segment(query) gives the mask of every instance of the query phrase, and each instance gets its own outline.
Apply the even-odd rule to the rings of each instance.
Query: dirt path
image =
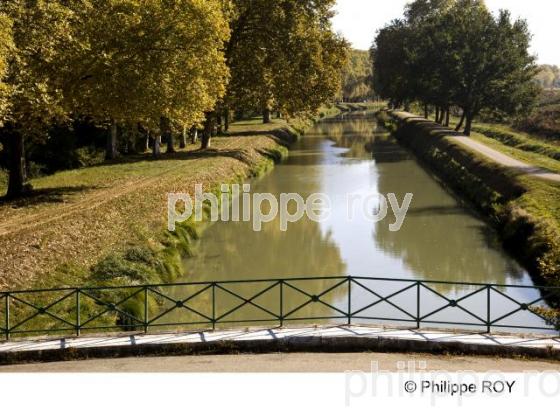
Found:
[[[537,167],[515,159],[468,137],[458,135],[450,129],[450,134],[448,137],[452,139],[452,141],[480,154],[502,166],[512,169],[518,172],[546,180],[556,182],[560,182],[560,174],[554,173],[542,168]],[[416,118],[424,120],[424,118],[405,112],[399,112],[394,114],[396,114],[398,118],[403,119]]]
[[[1,236],[46,224],[54,222],[60,219],[69,217],[73,214],[84,211],[90,211],[108,202],[117,198],[134,192],[142,189],[148,185],[155,183],[158,179],[179,169],[185,167],[182,163],[181,165],[171,168],[160,173],[155,176],[129,182],[118,186],[98,189],[93,193],[84,195],[84,197],[75,202],[55,207],[29,215],[23,218],[12,219],[0,224],[0,236]]]
[[[29,203],[0,203],[0,289],[17,289],[33,287],[52,287],[53,280],[59,285],[70,286],[81,282],[83,274],[105,254],[140,243],[157,244],[166,225],[167,192],[193,192],[195,185],[213,186],[236,176],[249,175],[251,168],[264,159],[263,152],[276,149],[278,145],[272,139],[259,136],[249,136],[241,138],[215,138],[214,149],[203,154],[182,152],[172,157],[163,157],[161,161],[150,161],[149,157],[122,164],[110,164],[58,174],[38,182],[37,192],[43,190],[61,192],[58,196],[31,198]]]
[[[359,353],[349,354],[282,354],[217,356],[192,356],[144,358],[110,359],[21,365],[0,367],[0,372],[156,372],[256,372],[260,373],[271,372],[295,372],[299,373],[314,372],[334,372],[357,371],[372,372],[372,362],[380,370],[397,372],[404,366],[411,371],[411,362],[417,370],[436,371],[471,371],[482,372],[493,371],[512,372],[535,371],[560,371],[560,362],[535,361],[480,357],[443,356],[412,354]]]

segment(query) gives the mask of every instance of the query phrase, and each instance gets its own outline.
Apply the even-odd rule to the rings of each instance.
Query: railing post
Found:
[[[419,281],[418,280],[417,284],[416,313],[417,317],[416,318],[416,323],[417,329],[420,329],[421,325],[421,282]]]
[[[215,292],[216,284],[214,281],[212,284],[212,330],[215,331],[216,327],[216,305]]]
[[[279,285],[280,283],[280,287],[279,294],[280,292],[279,298],[280,298],[279,302],[280,306],[279,308],[280,326],[282,328],[284,324],[284,316],[283,310],[284,312],[283,305],[283,289],[284,281],[282,280],[280,280]]]
[[[352,288],[351,286],[352,282],[352,277],[348,277],[348,293],[347,320],[347,325],[351,327],[352,319],[352,300],[351,296]]]
[[[80,313],[81,309],[80,294],[80,289],[76,289],[76,317],[76,336],[79,337],[81,333],[81,318]]]
[[[487,333],[491,333],[491,288],[493,288],[489,285],[487,285]]]
[[[149,291],[148,286],[145,286],[144,289],[144,333],[148,333],[149,327],[149,308],[148,303],[149,305],[148,295]]]
[[[5,297],[5,339],[8,341],[10,337],[10,312],[9,308],[10,308],[9,304],[9,300],[10,294],[6,292]]]

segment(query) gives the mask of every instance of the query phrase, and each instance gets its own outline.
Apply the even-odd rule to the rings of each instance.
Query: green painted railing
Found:
[[[148,331],[155,328],[178,329],[214,329],[218,326],[265,323],[282,326],[289,322],[353,324],[394,323],[416,328],[428,325],[479,328],[489,333],[494,329],[508,329],[550,331],[558,330],[558,311],[547,307],[547,301],[560,301],[560,287],[545,287],[379,278],[346,276],[331,277],[222,281],[130,286],[67,288],[0,292],[0,330],[6,338],[29,335],[71,334],[76,335],[104,331]]]

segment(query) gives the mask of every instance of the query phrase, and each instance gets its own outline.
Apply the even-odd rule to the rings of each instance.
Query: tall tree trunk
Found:
[[[263,111],[263,123],[266,124],[270,123],[271,121],[271,115],[270,109],[266,108]]]
[[[469,110],[466,115],[466,123],[464,133],[467,136],[471,136],[473,117],[474,119],[474,116]]]
[[[150,133],[148,130],[145,135],[145,147],[144,152],[148,152],[150,149]]]
[[[435,121],[436,123],[439,122],[440,110],[441,109],[437,106],[436,105],[435,117]]]
[[[466,117],[465,111],[464,109],[460,120],[460,121],[456,127],[455,130],[457,133],[461,129],[465,120],[465,115]]]
[[[449,127],[450,121],[450,109],[451,108],[447,107],[445,113],[445,126],[448,127]]]
[[[188,131],[186,126],[184,125],[182,129],[182,131],[180,141],[180,148],[182,149],[186,148],[187,144],[187,137]]]
[[[26,175],[25,158],[25,148],[24,137],[18,131],[7,137],[8,141],[9,165],[10,165],[9,172],[8,190],[7,191],[6,197],[11,198],[16,198],[21,196],[25,190]]]
[[[214,131],[215,125],[215,120],[216,112],[208,112],[206,115],[206,120],[204,126],[204,128],[201,139],[201,149],[206,149],[210,148],[211,144],[211,138]]]
[[[196,144],[198,141],[198,130],[196,127],[192,127],[190,131],[191,138],[191,142],[192,144]]]
[[[223,127],[222,116],[222,112],[220,111],[218,111],[216,116],[217,134],[220,135],[223,133]]]
[[[227,132],[229,131],[230,123],[230,113],[229,108],[225,108],[224,111],[224,128],[225,132]]]
[[[106,154],[105,156],[107,160],[111,160],[117,158],[117,148],[116,150],[117,140],[118,128],[117,124],[115,120],[111,120],[110,131],[107,139],[106,150]]]
[[[154,158],[159,158],[161,151],[162,139],[161,132],[158,132],[154,139],[153,148],[152,154]]]
[[[166,153],[175,153],[174,143],[174,139],[169,118],[165,117],[160,117],[160,135],[165,139],[167,146]]]
[[[427,119],[428,119],[429,115],[429,111],[428,106],[427,104],[424,104],[424,118]]]

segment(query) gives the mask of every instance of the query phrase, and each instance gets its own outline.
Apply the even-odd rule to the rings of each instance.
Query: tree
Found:
[[[413,41],[412,32],[404,20],[394,20],[378,32],[374,45],[371,50],[371,55],[373,62],[373,87],[381,98],[389,100],[391,106],[398,107],[414,100],[414,94],[410,82],[414,74],[411,70],[411,65],[407,63],[408,59],[405,46]]]
[[[4,96],[3,108],[5,120],[0,132],[9,156],[9,168],[8,197],[17,197],[24,193],[26,180],[25,141],[39,141],[45,138],[45,129],[52,121],[65,119],[67,114],[60,89],[64,81],[65,61],[56,57],[69,44],[73,42],[69,25],[71,18],[71,10],[65,5],[71,1],[41,0],[28,1],[20,0],[5,0],[0,5],[0,15],[2,15],[3,37],[7,36],[6,25],[10,26],[11,19],[12,44],[8,41],[1,52],[5,57],[7,44],[9,58],[3,62],[7,74],[3,82]]]
[[[370,55],[367,51],[357,50],[351,50],[348,61],[343,74],[343,83],[341,91],[341,100],[353,102],[365,100],[373,96],[373,91],[371,86],[373,73],[372,68],[372,63],[370,59]]]
[[[128,122],[139,122],[153,130],[158,130],[154,147],[154,155],[159,155],[162,133],[170,142],[167,147],[172,147],[173,122],[180,128],[189,127],[201,121],[206,111],[211,110],[225,91],[227,69],[221,49],[223,42],[229,38],[229,28],[222,9],[223,2],[219,0],[99,0],[75,11],[79,16],[75,34],[82,47],[75,49],[71,59],[72,72],[66,74],[73,79],[66,92],[79,112],[110,124],[111,132],[107,147],[107,158],[113,158],[116,154],[117,124]]]
[[[560,87],[560,69],[556,66],[547,65],[543,65],[539,67],[539,71],[535,78],[538,83],[544,88],[548,89],[549,88]]]
[[[322,1],[310,1],[286,2],[280,23],[280,42],[282,46],[274,49],[274,61],[278,62],[274,67],[273,85],[272,92],[278,109],[290,115],[294,115],[306,113],[314,113],[326,102],[333,99],[339,91],[342,85],[342,75],[348,61],[349,44],[333,32],[330,21],[332,14],[331,9],[333,2],[328,0]]]
[[[445,116],[448,124],[452,85],[443,58],[449,50],[442,42],[446,38],[440,24],[444,15],[449,11],[453,0],[416,0],[405,8],[407,23],[411,28],[411,39],[406,46],[406,63],[409,67],[409,72],[414,73],[409,80],[409,86],[416,100],[422,101],[425,106],[425,115],[427,116],[429,104],[436,107],[436,122],[443,122]]]
[[[447,34],[446,46],[448,50],[445,66],[454,82],[452,102],[462,108],[465,116],[465,135],[470,136],[473,119],[484,109],[498,110],[511,114],[525,110],[533,104],[537,94],[532,80],[536,72],[535,58],[529,52],[530,35],[526,22],[522,20],[512,22],[509,12],[502,10],[495,19],[481,0],[458,0],[444,17],[443,25]]]
[[[9,106],[9,100],[11,91],[8,83],[6,83],[6,76],[8,71],[9,59],[13,51],[12,22],[8,16],[4,14],[0,14],[0,127],[2,127],[7,118]]]
[[[512,21],[508,11],[502,11],[494,17],[482,0],[417,0],[406,8],[406,20],[395,21],[379,32],[373,49],[375,86],[378,92],[397,106],[408,101],[418,101],[436,106],[436,121],[443,122],[445,112],[449,117],[449,107],[453,105],[462,108],[465,125],[464,133],[470,136],[473,119],[484,109],[513,114],[529,109],[536,99],[537,91],[533,79],[536,73],[535,59],[529,52],[530,35],[526,22],[522,20]]]
[[[222,115],[228,116],[230,106],[263,113],[263,121],[267,122],[273,109],[292,114],[317,110],[320,105],[334,96],[340,87],[341,73],[346,63],[347,43],[333,33],[330,21],[334,0],[280,0],[272,2],[268,0],[234,0],[232,9],[227,10],[230,16],[231,36],[224,46],[225,54],[231,77],[226,96],[220,105],[207,114],[202,140],[202,149],[207,147],[215,124]]]

